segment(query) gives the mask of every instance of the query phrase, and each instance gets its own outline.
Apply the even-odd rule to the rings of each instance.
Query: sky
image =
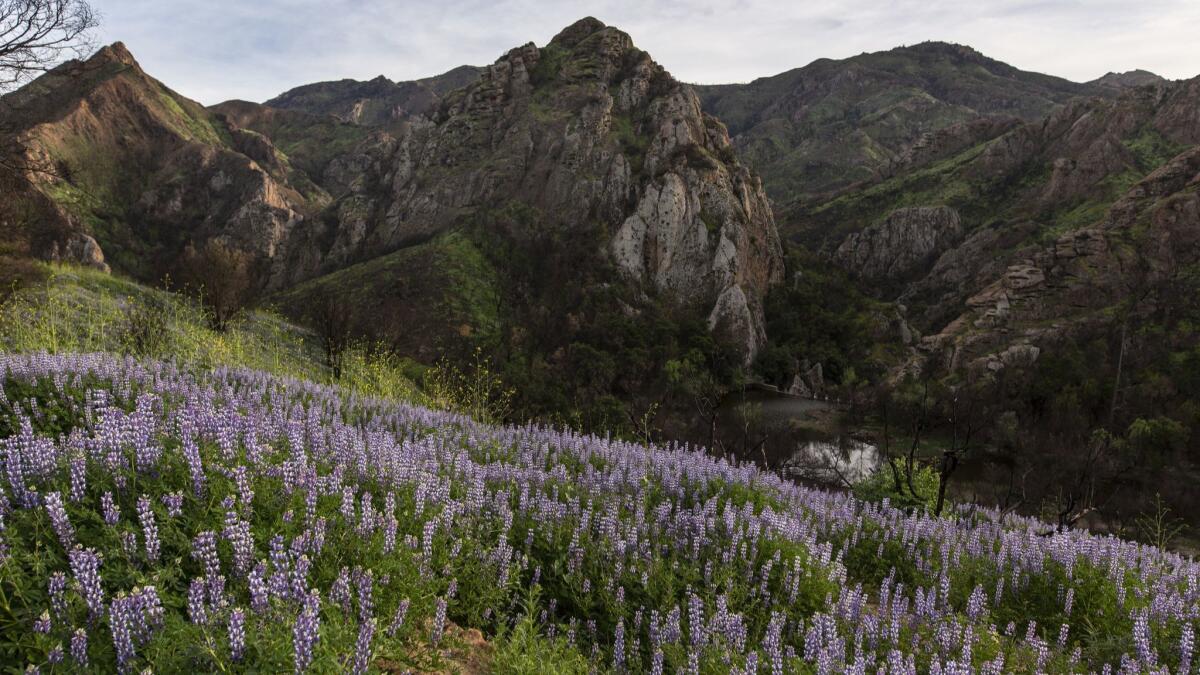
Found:
[[[508,0],[208,0],[89,0],[102,15],[101,42],[124,41],[146,71],[188,97],[209,105],[233,98],[262,101],[300,84],[341,78],[406,80],[438,74],[462,64],[487,65],[511,48],[532,41],[541,46],[564,27],[589,14],[623,30],[679,79],[696,83],[743,82],[798,67],[822,57],[838,58],[931,40],[961,43],[1019,68],[1086,82],[1109,72],[1142,68],[1176,80],[1200,74],[1200,0],[723,0],[609,0],[597,2]]]

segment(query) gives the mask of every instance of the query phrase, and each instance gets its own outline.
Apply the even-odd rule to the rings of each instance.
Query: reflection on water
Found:
[[[846,486],[867,477],[877,469],[881,461],[877,448],[873,445],[858,440],[830,425],[829,420],[836,417],[836,404],[829,401],[809,399],[758,390],[742,392],[730,397],[722,405],[721,428],[740,431],[753,426],[760,434],[743,434],[741,447],[752,446],[761,441],[762,445],[756,455],[766,464],[793,478],[821,483]],[[726,446],[738,447],[736,439],[730,439]]]
[[[830,441],[809,441],[800,443],[785,465],[786,472],[796,478],[840,484],[851,484],[870,476],[879,466],[881,461],[877,448],[873,445],[848,438],[841,438]]]

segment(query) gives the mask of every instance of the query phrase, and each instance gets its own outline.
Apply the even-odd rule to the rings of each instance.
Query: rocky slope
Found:
[[[1197,210],[1197,154],[1200,143],[1200,78],[1131,89],[1116,99],[1075,100],[1037,122],[1028,123],[931,166],[851,190],[799,213],[794,225],[801,238],[826,251],[831,260],[870,283],[879,295],[900,301],[926,337],[921,350],[953,366],[999,368],[1013,360],[1036,360],[1039,350],[1069,337],[1076,328],[1112,321],[1116,309],[1134,303],[1136,312],[1154,308],[1146,294],[1200,259],[1200,214]]]
[[[1034,120],[1075,96],[1108,93],[1111,88],[1094,83],[1080,84],[1041,74],[1021,71],[961,45],[930,42],[883,52],[865,54],[841,60],[820,59],[806,66],[744,84],[697,86],[705,110],[727,123],[740,153],[763,176],[767,191],[780,204],[827,193],[861,181],[874,179],[898,162],[912,165],[913,147],[946,141],[935,137],[945,129],[960,125],[954,134],[970,136],[976,143],[1001,133],[1011,120]]]
[[[543,48],[530,44],[514,49],[484,70],[475,83],[447,94],[427,125],[412,124],[396,135],[379,133],[354,165],[364,170],[361,178],[328,210],[326,218],[309,220],[293,240],[275,283],[280,286],[379,256],[470,222],[487,221],[494,211],[520,205],[527,219],[580,241],[594,240],[599,248],[590,255],[609,257],[618,273],[638,287],[704,311],[712,328],[735,342],[749,359],[763,341],[762,295],[782,274],[781,248],[762,185],[735,158],[725,127],[702,111],[693,90],[675,81],[622,31],[587,18],[565,29]]]
[[[120,42],[100,50],[87,61],[67,63],[3,99],[6,147],[23,175],[6,177],[13,185],[11,204],[21,204],[11,229],[21,230],[26,252],[45,257],[102,265],[105,261],[141,278],[151,276],[189,240],[220,239],[267,259],[275,255],[296,224],[326,197],[318,190],[306,197],[290,186],[291,170],[266,139],[243,132],[148,76]]]

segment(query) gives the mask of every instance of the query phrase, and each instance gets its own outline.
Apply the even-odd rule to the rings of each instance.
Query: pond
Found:
[[[719,419],[722,429],[728,430],[722,434],[724,447],[752,448],[752,458],[798,480],[819,484],[845,486],[869,476],[880,465],[881,459],[876,446],[853,437],[847,430],[837,428],[838,404],[834,402],[804,398],[766,391],[750,390],[730,396],[723,403]]]

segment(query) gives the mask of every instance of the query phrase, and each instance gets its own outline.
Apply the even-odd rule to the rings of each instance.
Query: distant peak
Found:
[[[1115,89],[1123,89],[1156,84],[1166,81],[1162,77],[1152,72],[1140,69],[1123,72],[1110,72],[1090,83]]]
[[[593,34],[605,29],[607,25],[595,18],[590,16],[579,20],[562,30],[551,40],[551,44],[568,48],[572,48]]]

